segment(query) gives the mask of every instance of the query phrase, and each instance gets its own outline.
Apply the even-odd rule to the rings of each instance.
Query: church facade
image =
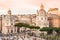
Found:
[[[39,28],[48,27],[49,27],[49,25],[47,13],[44,9],[44,7],[45,6],[41,5],[40,10],[37,10],[36,21],[36,25],[39,26],[41,27]]]

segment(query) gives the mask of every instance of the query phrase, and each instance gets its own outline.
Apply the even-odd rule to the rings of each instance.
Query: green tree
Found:
[[[40,29],[40,31],[45,31],[49,34],[51,34],[53,32],[53,28],[51,27],[42,27],[44,28]]]
[[[34,29],[40,29],[40,27],[38,26],[34,26],[32,25],[27,28]]]
[[[20,28],[24,25],[21,23],[17,23],[13,26],[17,27],[17,31],[19,34],[20,30],[19,32]]]
[[[25,29],[26,31],[26,28],[35,29],[40,29],[40,27],[38,26],[34,26],[24,23],[16,23],[14,26],[18,28],[19,29],[19,28],[24,27],[25,27]],[[18,30],[18,31],[19,31],[19,30]]]
[[[26,29],[24,30],[25,32],[27,27],[28,28],[31,26],[29,24],[23,23],[16,23],[14,26],[18,28],[17,31],[19,33],[20,28],[23,27]]]
[[[55,31],[59,34],[60,34],[60,28],[54,28]]]

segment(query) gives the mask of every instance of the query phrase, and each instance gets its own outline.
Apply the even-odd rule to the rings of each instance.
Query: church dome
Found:
[[[45,9],[44,11],[44,6],[45,5],[41,4],[39,12],[43,12],[46,13]]]
[[[45,13],[47,12],[43,9],[40,9],[39,12],[45,12]]]

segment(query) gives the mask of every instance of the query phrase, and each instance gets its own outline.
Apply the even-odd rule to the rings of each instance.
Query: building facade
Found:
[[[55,27],[59,28],[60,26],[60,10],[59,12],[58,8],[50,8],[48,11],[48,18],[50,27]]]
[[[7,33],[17,33],[17,27],[14,27],[14,24],[19,22],[19,23],[27,23],[31,25],[34,25],[34,26],[39,26],[40,28],[43,28],[43,27],[60,27],[59,23],[60,24],[60,16],[58,15],[56,13],[59,13],[59,12],[57,12],[58,9],[57,8],[54,8],[54,9],[53,8],[51,9],[47,12],[44,10],[44,7],[42,3],[40,7],[40,10],[37,10],[36,14],[23,14],[23,15],[12,15],[12,11],[10,9],[8,10],[8,14],[5,15],[0,15],[0,29],[2,33],[7,34]],[[55,13],[55,14],[54,14]]]

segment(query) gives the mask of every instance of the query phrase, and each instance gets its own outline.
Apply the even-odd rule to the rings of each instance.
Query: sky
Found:
[[[37,12],[35,11],[40,9],[40,5],[43,4],[44,6],[44,8],[46,11],[50,8],[59,8],[60,10],[60,0],[0,0],[0,15],[3,14],[7,14],[8,9],[10,8],[12,12],[12,14],[33,14]]]

